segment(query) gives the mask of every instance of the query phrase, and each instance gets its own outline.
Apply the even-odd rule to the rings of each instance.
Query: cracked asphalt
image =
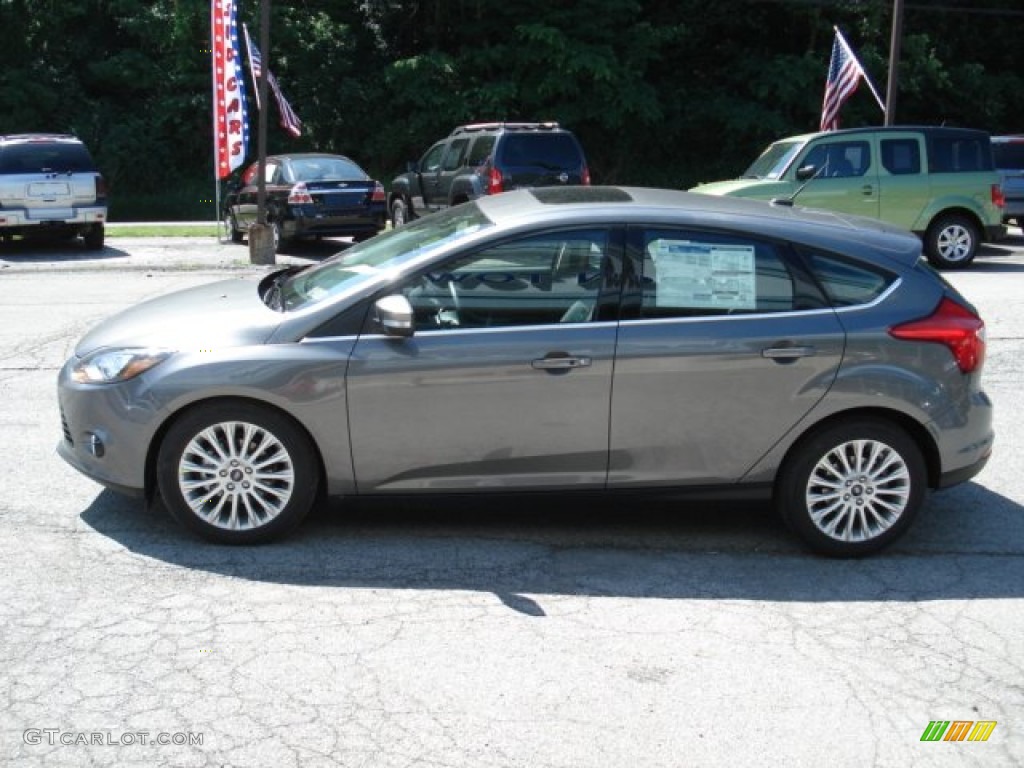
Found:
[[[367,767],[586,768],[705,766],[1019,766],[1024,764],[1024,365],[1024,237],[985,250],[970,272],[946,275],[979,307],[988,324],[987,390],[996,404],[997,445],[991,463],[975,481],[931,496],[910,535],[882,555],[854,563],[807,555],[762,505],[698,505],[615,503],[377,503],[325,505],[285,542],[262,548],[221,548],[194,540],[157,509],[104,490],[62,463],[53,450],[61,433],[55,398],[55,374],[83,332],[100,318],[142,299],[226,276],[256,273],[245,248],[198,239],[111,239],[99,254],[42,246],[0,250],[0,764],[15,766]],[[921,742],[921,735],[934,720],[997,721],[987,742]],[[283,257],[281,262],[317,261],[341,246],[329,242]]]

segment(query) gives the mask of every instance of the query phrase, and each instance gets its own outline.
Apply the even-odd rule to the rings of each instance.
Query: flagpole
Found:
[[[876,100],[884,115],[886,111],[885,105],[860,61],[851,48],[842,34],[838,27],[834,25],[834,30],[838,39],[848,55],[860,66],[862,76]]]

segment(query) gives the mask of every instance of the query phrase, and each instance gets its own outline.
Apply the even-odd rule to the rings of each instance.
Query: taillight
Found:
[[[991,195],[992,203],[998,208],[1005,208],[1005,195],[1000,184],[993,184],[991,187]]]
[[[585,164],[582,169],[581,176],[581,185],[591,185],[591,179],[589,169]]]
[[[385,202],[386,198],[384,186],[379,182],[374,182],[374,186],[371,198],[371,202]]]
[[[490,167],[488,174],[487,194],[497,194],[503,192],[503,179],[501,171],[494,167]]]
[[[287,203],[292,205],[307,204],[312,204],[313,200],[304,182],[297,182],[292,188],[287,199]]]
[[[106,180],[100,175],[95,176],[95,197],[98,199],[105,199],[108,195],[108,190]]]
[[[893,327],[889,332],[893,337],[904,340],[930,342],[943,344],[949,348],[960,370],[965,373],[971,373],[980,367],[984,359],[985,351],[985,323],[974,313],[946,296],[931,315],[925,318]]]

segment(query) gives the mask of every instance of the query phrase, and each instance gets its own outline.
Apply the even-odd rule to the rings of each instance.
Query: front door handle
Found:
[[[862,188],[863,195],[867,196],[871,196],[873,193],[873,186],[870,184],[865,184]]]
[[[532,361],[531,366],[536,370],[561,371],[589,367],[592,363],[592,359],[588,357],[583,357],[564,355],[556,355],[552,354]]]
[[[762,357],[783,362],[816,355],[816,349],[811,346],[776,346],[763,349],[761,353]]]

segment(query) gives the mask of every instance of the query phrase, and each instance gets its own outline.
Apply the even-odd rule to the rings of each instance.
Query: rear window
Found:
[[[11,174],[55,173],[72,172],[87,172],[95,170],[95,166],[85,146],[78,143],[34,143],[12,144],[0,150],[0,173]]]
[[[546,134],[510,134],[503,140],[500,152],[501,162],[507,167],[539,167],[551,170],[577,168],[584,163],[579,148],[573,137],[565,133]]]
[[[1024,170],[1024,138],[1010,141],[994,141],[992,144],[992,153],[995,167],[999,169],[1005,169]]]

